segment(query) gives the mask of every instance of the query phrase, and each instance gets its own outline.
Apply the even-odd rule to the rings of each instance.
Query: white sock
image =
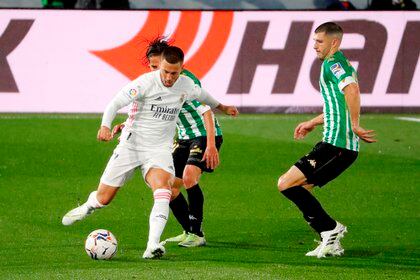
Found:
[[[101,204],[97,199],[97,191],[92,191],[89,196],[87,201],[86,201],[84,205],[85,205],[90,209],[97,209],[102,208],[106,205]]]
[[[171,191],[166,189],[158,189],[153,193],[154,199],[154,205],[151,211],[149,221],[149,236],[147,246],[150,247],[157,246],[155,245],[159,244],[161,235],[165,227],[169,214],[169,204],[171,196]]]

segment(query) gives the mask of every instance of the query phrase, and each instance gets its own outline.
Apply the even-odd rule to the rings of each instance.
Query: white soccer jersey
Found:
[[[107,107],[103,116],[102,125],[111,128],[112,122],[118,110],[132,103],[122,132],[121,139],[119,146],[125,147],[136,150],[170,149],[171,148],[176,128],[176,121],[183,103],[187,100],[197,99],[203,102],[209,101],[209,95],[204,91],[189,78],[181,75],[172,87],[165,87],[162,82],[160,76],[160,70],[144,74],[131,82],[122,89]]]

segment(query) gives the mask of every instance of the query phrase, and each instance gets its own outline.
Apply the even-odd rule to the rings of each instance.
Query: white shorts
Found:
[[[172,154],[170,150],[139,151],[126,148],[127,147],[118,147],[114,150],[113,154],[109,160],[104,172],[100,180],[101,183],[115,187],[121,187],[127,180],[131,178],[135,170],[140,168],[144,179],[151,168],[160,168],[175,176]]]

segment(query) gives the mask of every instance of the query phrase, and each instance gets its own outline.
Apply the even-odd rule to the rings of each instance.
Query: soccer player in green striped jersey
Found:
[[[178,133],[176,142],[174,143],[173,156],[176,177],[172,191],[172,199],[170,203],[170,207],[174,215],[185,231],[181,235],[165,240],[165,242],[178,242],[179,246],[188,247],[196,247],[205,245],[206,242],[201,228],[203,217],[204,196],[199,184],[199,180],[201,176],[202,172],[212,172],[219,164],[218,152],[223,142],[222,132],[219,124],[209,107],[202,104],[199,101],[193,100],[184,103],[179,114],[177,124],[177,129]],[[157,70],[160,66],[162,52],[170,45],[163,37],[158,37],[149,43],[145,57],[151,70]],[[236,116],[238,112],[234,106],[226,106],[220,103],[216,108],[228,115]],[[201,87],[201,82],[189,71],[184,68],[181,74],[190,78]],[[188,197],[188,204],[180,189],[183,185],[186,189]],[[121,125],[114,127],[114,134],[120,129]]]
[[[323,113],[311,120],[299,124],[294,131],[294,139],[302,139],[318,125],[324,124],[323,140],[314,146],[313,150],[299,160],[284,174],[279,178],[278,187],[281,193],[295,204],[303,214],[304,218],[313,229],[320,234],[321,240],[316,248],[305,255],[320,258],[327,256],[340,256],[345,252],[339,241],[347,230],[345,226],[331,218],[322,207],[318,200],[310,192],[315,185],[321,187],[338,176],[352,164],[357,159],[359,148],[359,138],[368,143],[376,142],[373,130],[366,130],[359,125],[360,105],[360,94],[356,72],[339,48],[343,34],[341,27],[334,22],[327,22],[316,28],[314,39],[314,48],[319,59],[323,61],[320,77],[320,89],[324,102]]]

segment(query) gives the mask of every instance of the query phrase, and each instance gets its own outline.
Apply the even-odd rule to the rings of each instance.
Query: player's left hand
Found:
[[[215,169],[219,164],[219,156],[217,148],[214,146],[207,146],[207,147],[203,156],[203,157],[202,161],[206,161],[206,167],[210,169]]]
[[[366,130],[363,128],[359,126],[356,126],[352,128],[352,129],[355,134],[358,135],[359,138],[368,143],[373,143],[378,141],[375,138],[376,134],[375,136],[374,130]]]

